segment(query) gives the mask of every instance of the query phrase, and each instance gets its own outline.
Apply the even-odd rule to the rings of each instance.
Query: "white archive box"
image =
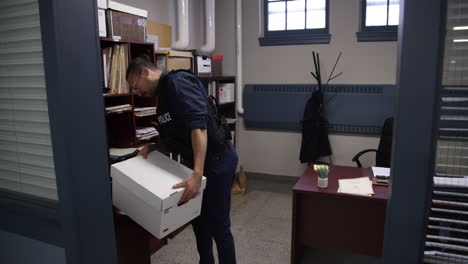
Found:
[[[140,156],[111,165],[113,204],[141,226],[158,238],[163,238],[180,227],[189,222],[196,217],[200,215],[203,193],[206,186],[206,178],[202,177],[202,185],[198,196],[179,206],[178,202],[184,191],[184,188],[172,189],[173,186],[192,174],[192,170],[177,162],[157,151],[154,151],[149,154],[147,160]]]
[[[235,101],[235,87],[233,83],[221,83],[218,90],[219,94],[219,96],[218,100],[220,104],[231,103]]]
[[[98,23],[99,37],[107,37],[106,20],[106,13],[105,9],[98,8]]]

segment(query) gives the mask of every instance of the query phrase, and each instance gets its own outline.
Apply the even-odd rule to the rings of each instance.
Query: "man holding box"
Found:
[[[198,195],[203,174],[207,179],[207,183],[203,198],[201,214],[192,223],[197,242],[197,246],[200,257],[200,264],[214,264],[213,247],[212,241],[215,240],[218,250],[219,264],[225,264],[236,263],[234,240],[230,228],[231,188],[237,165],[238,157],[232,145],[225,136],[225,132],[218,119],[215,108],[210,102],[206,91],[200,80],[194,75],[185,71],[168,72],[158,70],[148,58],[137,58],[130,63],[127,70],[126,77],[130,87],[135,94],[149,97],[157,95],[158,99],[157,117],[158,127],[162,142],[167,151],[181,155],[184,164],[193,169],[193,174],[180,183],[173,186],[173,188],[186,188],[179,202],[184,203]],[[146,158],[151,149],[147,146],[138,153]]]

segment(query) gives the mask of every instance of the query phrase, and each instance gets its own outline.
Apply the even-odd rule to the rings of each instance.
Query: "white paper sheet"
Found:
[[[361,178],[345,179],[340,179],[339,182],[339,187],[338,192],[340,193],[344,193],[370,196],[374,194],[372,186],[372,181],[368,180],[370,179],[366,177],[359,177]]]

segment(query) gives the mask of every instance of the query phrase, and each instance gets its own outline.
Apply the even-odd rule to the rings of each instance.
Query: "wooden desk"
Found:
[[[355,178],[366,176],[370,177],[372,173],[370,168],[360,168],[340,166],[330,166],[328,188],[324,189],[317,188],[317,176],[311,165],[293,188],[293,212],[291,258],[291,263],[300,263],[303,246],[333,249],[367,255],[380,256],[382,253],[387,196],[387,186],[373,186],[375,194],[371,197],[338,193],[338,179]]]
[[[118,260],[119,264],[151,264],[151,255],[155,253],[160,248],[167,244],[167,239],[158,239],[148,232],[127,216],[117,209],[114,209],[114,224],[116,237],[116,241]]]

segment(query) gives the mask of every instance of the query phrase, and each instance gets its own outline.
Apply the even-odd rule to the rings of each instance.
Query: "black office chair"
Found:
[[[358,167],[363,167],[359,159],[362,155],[368,152],[376,152],[376,161],[375,166],[380,167],[390,167],[391,159],[392,142],[393,130],[393,117],[385,119],[379,144],[377,149],[367,149],[360,152],[355,155],[351,160],[356,163]]]

